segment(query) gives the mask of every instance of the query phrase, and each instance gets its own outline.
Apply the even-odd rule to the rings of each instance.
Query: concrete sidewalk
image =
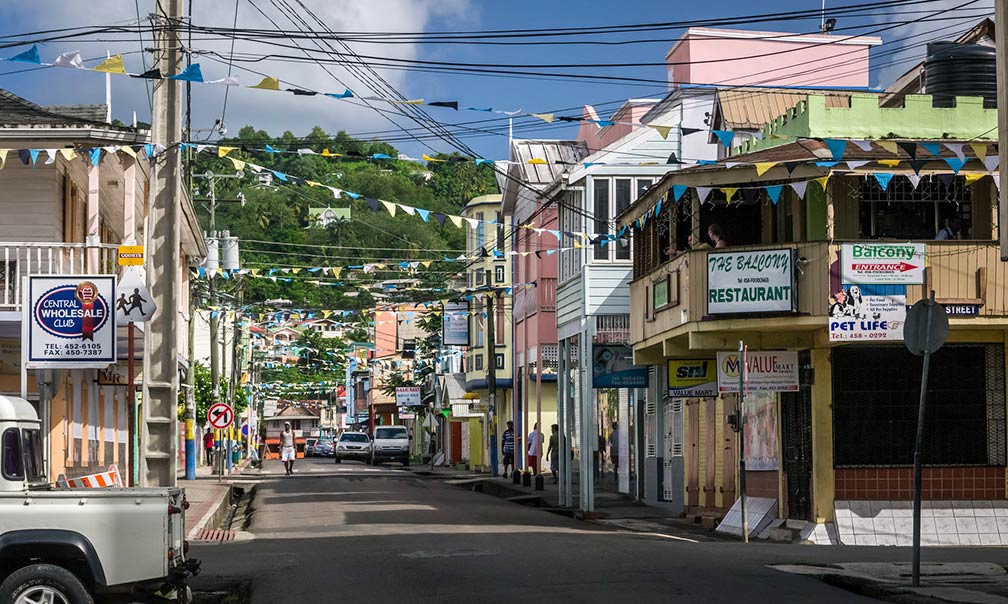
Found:
[[[184,470],[178,475],[178,485],[185,489],[186,498],[190,505],[186,515],[186,534],[188,539],[193,540],[197,537],[201,529],[213,526],[227,510],[230,505],[232,481],[241,478],[242,472],[248,468],[248,460],[242,460],[230,476],[226,475],[220,480],[213,472],[211,466],[198,466],[196,470],[196,480],[184,480]]]

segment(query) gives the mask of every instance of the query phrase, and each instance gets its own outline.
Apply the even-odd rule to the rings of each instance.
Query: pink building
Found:
[[[580,124],[576,140],[586,143],[589,154],[594,153],[621,139],[628,134],[640,127],[641,118],[661,99],[628,99],[610,118],[604,119],[600,118],[595,108],[585,104],[582,117],[585,119]]]
[[[689,28],[680,40],[675,43],[666,56],[669,87],[681,84],[806,86],[823,86],[852,88],[869,86],[869,48],[881,44],[881,39],[873,36],[850,37],[826,34],[803,35],[773,32],[701,28]]]

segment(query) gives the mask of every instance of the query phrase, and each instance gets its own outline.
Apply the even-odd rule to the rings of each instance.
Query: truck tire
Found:
[[[0,602],[19,604],[34,604],[38,602],[51,602],[55,604],[94,604],[94,600],[77,577],[63,567],[47,564],[35,564],[18,569],[0,584]]]

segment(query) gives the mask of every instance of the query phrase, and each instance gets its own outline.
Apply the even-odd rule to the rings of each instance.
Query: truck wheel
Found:
[[[65,569],[58,566],[46,564],[38,564],[24,567],[11,574],[0,586],[0,602],[10,602],[16,604],[94,604],[94,601],[77,577]]]

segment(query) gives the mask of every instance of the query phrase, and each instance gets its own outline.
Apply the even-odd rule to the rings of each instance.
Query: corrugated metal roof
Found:
[[[588,155],[587,143],[580,141],[533,140],[515,140],[512,144],[512,161],[520,163],[520,173],[523,181],[530,185],[547,185],[553,182],[568,166],[576,164]],[[540,159],[545,160],[546,164],[528,164],[530,159]]]
[[[726,130],[747,130],[758,129],[782,115],[812,94],[826,96],[826,107],[837,108],[849,107],[851,93],[833,90],[793,89],[782,88],[778,89],[748,89],[720,89],[716,91],[714,128]]]
[[[465,402],[461,403],[452,403],[451,408],[451,413],[452,417],[457,418],[482,417],[484,413],[473,411],[471,410],[469,404]]]

